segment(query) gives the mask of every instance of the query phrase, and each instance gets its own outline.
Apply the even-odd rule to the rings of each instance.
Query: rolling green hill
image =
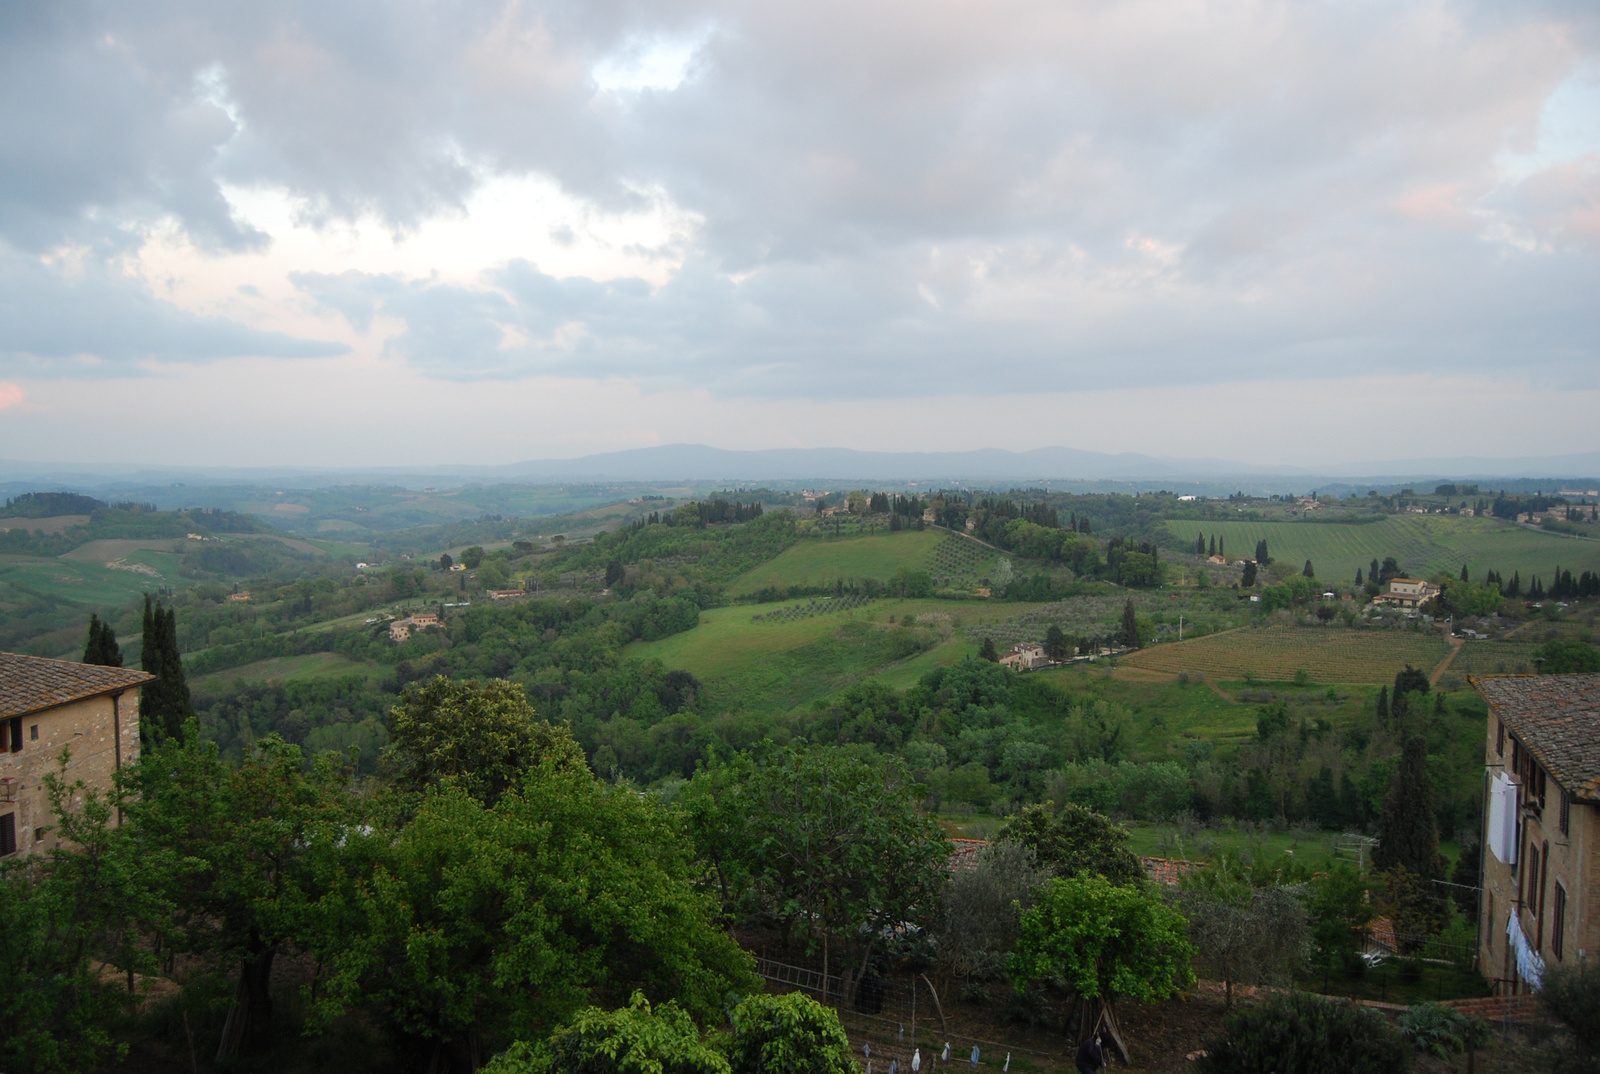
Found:
[[[730,589],[730,595],[737,598],[771,587],[783,589],[791,586],[828,587],[841,580],[873,578],[884,582],[902,568],[917,570],[928,569],[933,551],[947,534],[942,529],[920,532],[911,531],[858,538],[805,540],[739,578]]]
[[[1320,579],[1350,581],[1357,569],[1367,570],[1372,559],[1394,555],[1406,573],[1424,578],[1442,570],[1454,574],[1466,563],[1475,581],[1487,570],[1496,570],[1509,579],[1514,571],[1520,572],[1524,585],[1536,574],[1548,583],[1557,564],[1577,575],[1584,570],[1600,570],[1600,541],[1562,536],[1495,519],[1448,516],[1395,516],[1371,523],[1268,522],[1167,522],[1168,531],[1179,540],[1191,544],[1197,534],[1224,539],[1229,556],[1252,556],[1257,540],[1266,539],[1273,559],[1298,566],[1309,558]]]

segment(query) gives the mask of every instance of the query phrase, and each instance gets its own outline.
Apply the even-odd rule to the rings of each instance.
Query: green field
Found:
[[[730,595],[735,598],[755,593],[767,587],[787,588],[791,586],[820,587],[832,586],[836,581],[863,580],[869,578],[886,581],[900,569],[928,569],[931,555],[945,535],[944,531],[929,530],[921,532],[910,531],[866,537],[837,539],[818,538],[806,540],[741,576],[730,589]]]
[[[1247,628],[1185,641],[1154,646],[1121,659],[1129,667],[1166,673],[1203,672],[1213,679],[1244,679],[1247,675],[1270,681],[1291,681],[1299,669],[1306,669],[1314,683],[1385,683],[1408,664],[1430,672],[1449,654],[1449,643],[1439,636],[1395,630],[1351,629],[1333,626],[1308,628],[1294,627]]]
[[[1424,578],[1441,571],[1456,574],[1465,563],[1476,581],[1488,570],[1497,570],[1507,578],[1519,571],[1525,586],[1535,574],[1548,583],[1557,564],[1576,576],[1585,570],[1600,570],[1600,541],[1562,536],[1495,519],[1448,516],[1394,516],[1372,523],[1266,522],[1167,522],[1169,533],[1190,545],[1198,533],[1223,539],[1229,556],[1252,556],[1258,540],[1266,538],[1273,560],[1299,566],[1309,559],[1321,579],[1340,582],[1353,580],[1356,569],[1368,570],[1372,559],[1393,555],[1407,574]]]
[[[687,670],[708,684],[716,701],[753,710],[782,712],[813,701],[864,677],[877,676],[896,686],[908,685],[928,670],[975,653],[977,646],[957,632],[962,623],[1013,614],[1032,606],[886,598],[858,608],[785,621],[755,620],[787,605],[733,606],[702,611],[698,627],[659,641],[633,643],[624,650],[625,658],[658,659],[667,667]],[[918,620],[913,632],[919,648],[904,652],[904,630],[895,628],[909,614]]]
[[[239,682],[280,684],[289,680],[312,680],[358,674],[370,679],[378,678],[384,670],[377,665],[358,663],[334,653],[315,653],[299,656],[267,659],[190,679],[191,690],[201,694],[215,692],[227,684]]]

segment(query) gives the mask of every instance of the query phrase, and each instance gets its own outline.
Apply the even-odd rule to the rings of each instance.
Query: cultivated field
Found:
[[[1402,631],[1325,628],[1270,627],[1241,629],[1184,642],[1159,645],[1123,658],[1124,665],[1165,673],[1202,672],[1213,679],[1240,680],[1248,675],[1267,681],[1291,681],[1298,670],[1305,669],[1316,683],[1377,684],[1392,681],[1396,673],[1408,664],[1429,672],[1449,653],[1449,643],[1439,637]]]
[[[310,680],[356,675],[372,678],[379,678],[387,669],[377,664],[355,662],[335,653],[313,653],[300,656],[272,658],[200,676],[190,680],[191,689],[198,694],[214,691],[231,682],[268,683],[282,683],[291,679]]]
[[[1302,522],[1167,522],[1169,533],[1191,545],[1197,533],[1222,538],[1230,556],[1252,556],[1258,540],[1266,538],[1272,558],[1298,567],[1309,558],[1320,579],[1339,582],[1353,580],[1356,569],[1368,570],[1372,559],[1393,555],[1406,573],[1425,578],[1438,571],[1458,572],[1465,563],[1476,581],[1488,570],[1497,570],[1509,579],[1514,571],[1520,572],[1524,586],[1537,574],[1548,584],[1556,565],[1572,570],[1575,577],[1584,570],[1600,570],[1600,541],[1562,536],[1494,519],[1447,516],[1397,516],[1366,524]]]
[[[873,578],[884,582],[902,568],[917,570],[929,569],[931,554],[945,535],[943,531],[910,531],[866,537],[837,539],[821,538],[805,540],[740,577],[729,590],[735,598],[769,587],[785,588],[796,585],[811,587],[832,586],[837,580]]]

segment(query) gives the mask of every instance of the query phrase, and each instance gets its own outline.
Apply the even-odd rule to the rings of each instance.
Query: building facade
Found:
[[[1478,677],[1472,683],[1489,704],[1486,750],[1486,803],[1481,875],[1479,966],[1497,993],[1515,994],[1536,989],[1546,969],[1592,958],[1600,947],[1600,674]]]
[[[116,772],[139,757],[139,687],[155,678],[143,672],[0,652],[0,857],[25,856],[57,845],[53,814],[43,778],[57,769],[63,749],[68,751],[66,782],[81,780],[90,788],[110,789]]]

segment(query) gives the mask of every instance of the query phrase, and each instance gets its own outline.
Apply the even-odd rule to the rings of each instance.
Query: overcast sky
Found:
[[[734,448],[833,446],[900,450],[1062,446],[1314,465],[1400,457],[1542,455],[1600,449],[1600,5],[1590,0],[811,0],[781,3],[612,2],[59,0],[0,5],[0,459],[245,465],[506,462],[684,441]]]

